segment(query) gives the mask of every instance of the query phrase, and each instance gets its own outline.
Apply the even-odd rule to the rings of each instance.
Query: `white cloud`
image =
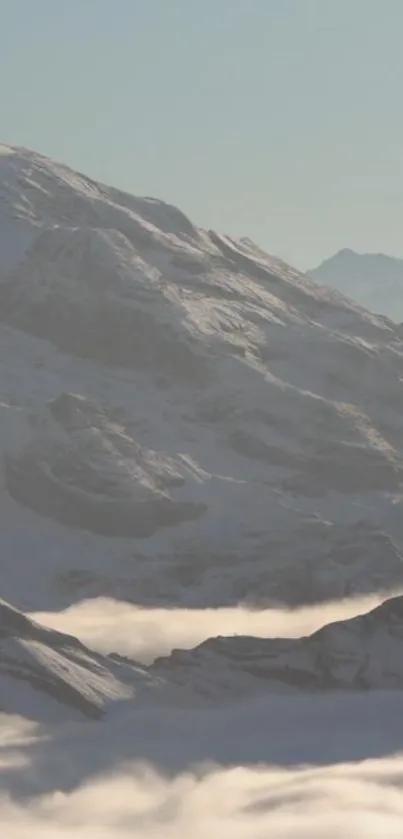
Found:
[[[261,839],[354,839],[401,839],[403,828],[403,797],[401,787],[403,772],[403,757],[354,765],[342,765],[323,770],[313,769],[284,770],[266,767],[251,769],[242,767],[225,770],[213,769],[204,774],[187,773],[170,780],[153,772],[133,767],[106,778],[98,778],[70,793],[55,792],[48,796],[31,801],[24,806],[5,798],[0,804],[0,823],[3,835],[10,839],[134,839]]]
[[[400,693],[336,694],[325,696],[271,696],[218,709],[131,709],[98,723],[68,723],[38,732],[26,722],[0,716],[0,769],[4,794],[0,802],[0,835],[12,839],[108,839],[265,839],[400,839],[403,835],[403,755],[392,756],[394,751],[403,749]],[[142,609],[110,600],[91,600],[57,614],[35,615],[44,623],[76,635],[101,651],[115,650],[147,661],[178,646],[188,648],[213,635],[238,633],[291,636],[309,633],[331,620],[343,619],[373,608],[381,599],[373,597],[294,610],[249,611],[243,608],[194,611],[184,610]]]
[[[212,636],[240,634],[267,637],[296,637],[309,634],[331,621],[342,620],[367,611],[381,603],[384,597],[372,596],[333,602],[293,610],[285,609],[250,610],[243,607],[193,610],[185,609],[153,609],[143,608],[105,598],[84,601],[58,613],[37,613],[31,616],[43,624],[77,636],[90,647],[104,653],[117,652],[147,663],[153,660],[156,656],[168,654],[174,648],[190,649]]]

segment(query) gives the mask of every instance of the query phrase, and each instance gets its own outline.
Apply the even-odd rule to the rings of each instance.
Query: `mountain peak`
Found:
[[[389,317],[393,320],[400,322],[403,318],[403,260],[381,253],[368,253],[360,254],[348,248],[339,251],[316,268],[307,273],[317,281],[336,289],[342,293],[351,295],[359,303],[365,307]]]
[[[358,256],[357,252],[350,248],[342,248],[332,257],[329,258],[346,258]]]
[[[50,596],[61,607],[75,598],[106,594],[151,604],[228,605],[241,601],[302,603],[403,583],[398,497],[403,483],[403,455],[401,425],[403,348],[399,330],[340,294],[320,285],[251,243],[199,228],[173,206],[109,188],[37,154],[17,152],[0,158],[0,359],[3,387],[0,405],[0,532],[6,546],[15,545],[4,596],[26,608],[42,608]],[[28,574],[25,592],[21,595],[20,582]]]

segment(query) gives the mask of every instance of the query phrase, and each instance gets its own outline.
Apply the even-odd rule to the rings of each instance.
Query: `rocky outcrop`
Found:
[[[154,451],[148,450],[136,443],[121,425],[117,423],[98,405],[74,394],[63,394],[50,404],[48,412],[41,419],[38,434],[27,448],[20,453],[6,456],[5,463],[7,489],[12,497],[44,516],[48,516],[69,525],[108,536],[147,537],[160,528],[200,517],[206,511],[206,505],[175,497],[175,491],[187,492],[184,478],[175,466],[174,460]]]

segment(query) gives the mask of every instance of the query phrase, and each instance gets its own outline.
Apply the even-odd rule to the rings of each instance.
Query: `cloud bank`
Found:
[[[297,637],[310,634],[330,622],[349,618],[368,611],[381,603],[386,596],[369,596],[338,601],[291,610],[285,609],[251,610],[244,607],[194,610],[184,609],[153,609],[143,608],[105,598],[84,601],[61,612],[34,613],[31,617],[45,625],[76,636],[90,647],[102,653],[116,652],[149,664],[156,656],[169,654],[174,648],[191,649],[210,637],[221,635],[253,635],[263,637]]]
[[[268,839],[360,839],[401,839],[403,826],[403,757],[354,765],[342,765],[323,770],[304,768],[290,771],[266,767],[251,769],[240,767],[225,770],[212,768],[206,772],[187,773],[170,780],[152,771],[138,767],[128,767],[108,777],[100,777],[67,794],[59,792],[31,801],[24,806],[4,797],[0,804],[0,822],[3,836],[11,839],[142,839]]]
[[[403,836],[403,741],[400,694],[382,693],[376,694],[287,697],[269,696],[262,700],[207,710],[170,708],[131,710],[101,723],[71,723],[41,730],[24,721],[0,716],[0,770],[3,794],[0,798],[0,835],[12,839],[121,839],[268,839],[392,839]],[[35,614],[37,620],[75,635],[102,652],[116,651],[147,662],[175,647],[189,648],[214,635],[239,633],[266,636],[296,636],[310,633],[329,621],[345,619],[375,607],[384,598],[370,597],[302,609],[251,611],[246,609],[186,610],[144,609],[106,599],[87,601],[59,613]]]

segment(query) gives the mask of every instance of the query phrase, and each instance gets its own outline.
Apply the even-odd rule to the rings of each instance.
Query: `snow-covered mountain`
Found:
[[[113,704],[133,698],[136,678],[141,678],[143,682],[146,674],[133,666],[125,665],[91,652],[75,638],[40,626],[5,601],[0,601],[0,712],[18,714],[48,722],[60,719],[65,715],[97,719]]]
[[[238,241],[195,227],[179,210],[156,200],[134,197],[99,184],[48,159],[22,149],[0,147],[0,531],[3,596],[25,609],[58,608],[85,596],[108,595],[148,604],[222,605],[241,601],[298,603],[393,587],[403,582],[403,530],[401,506],[403,435],[403,340],[398,328],[385,318],[373,315],[334,291],[322,287],[245,240]]]
[[[317,267],[308,272],[310,276],[319,282],[328,285],[342,293],[350,296],[367,309],[381,314],[400,324],[403,320],[403,260],[383,254],[359,254],[350,249],[343,249]]]
[[[170,655],[146,666],[114,654],[103,656],[90,650],[74,637],[41,626],[5,602],[0,600],[0,664],[1,712],[24,714],[28,718],[49,722],[82,717],[97,719],[124,706],[135,708],[204,707],[264,695],[270,692],[343,690],[391,689],[403,687],[403,658],[401,652],[403,633],[403,597],[394,597],[366,614],[325,626],[311,636],[293,639],[247,637],[239,636],[211,638],[194,649],[173,651]]]
[[[247,672],[254,679],[266,680],[282,689],[287,685],[295,689],[307,691],[338,689],[394,689],[403,687],[403,661],[402,650],[403,628],[403,597],[399,596],[388,600],[370,612],[351,619],[327,625],[309,637],[296,639],[271,639],[235,636],[226,638],[211,638],[192,651],[174,651],[170,657],[156,661],[153,669],[159,673],[175,673],[177,679],[179,671],[191,673],[201,685],[204,676],[206,684],[212,673],[219,674],[219,678],[223,683],[230,673],[234,683],[236,672],[244,676]]]

